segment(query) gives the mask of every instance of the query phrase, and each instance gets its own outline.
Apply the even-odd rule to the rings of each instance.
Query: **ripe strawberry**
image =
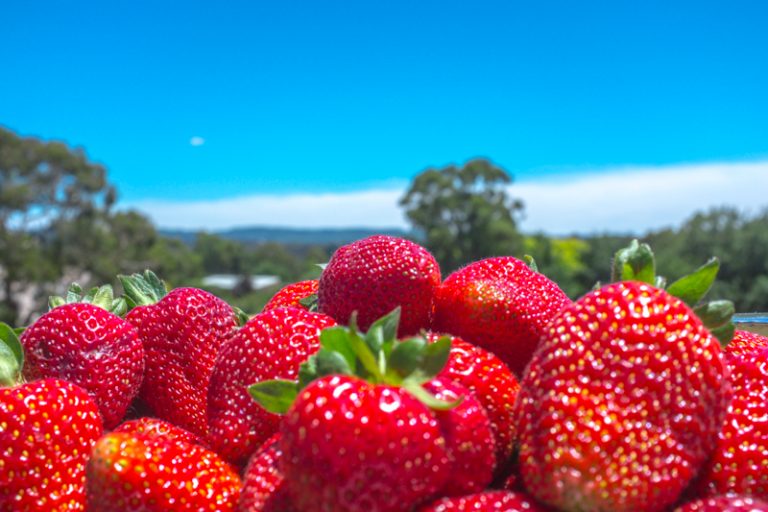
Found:
[[[501,359],[516,375],[520,376],[531,357],[548,322],[571,301],[557,285],[545,276],[533,270],[524,262],[512,257],[494,257],[475,262],[449,275],[436,291],[432,331],[451,334],[491,351]]]
[[[116,433],[122,433],[170,438],[174,440],[182,441],[187,443],[206,447],[205,443],[196,435],[172,424],[158,418],[148,417],[143,417],[134,420],[126,421],[112,431]]]
[[[392,512],[406,510],[451,491],[450,487],[476,488],[488,481],[492,467],[492,438],[487,420],[470,394],[466,394],[467,408],[441,400],[424,387],[432,386],[435,391],[452,397],[467,392],[457,385],[440,383],[433,380],[448,359],[451,343],[447,336],[431,344],[422,338],[397,339],[399,312],[397,308],[393,313],[374,322],[366,334],[358,332],[354,320],[349,328],[338,326],[325,329],[320,334],[321,348],[299,369],[299,382],[267,381],[251,386],[249,391],[266,409],[286,413],[281,424],[279,448],[283,451],[280,467],[293,505],[299,511]],[[468,468],[476,468],[477,474],[467,476]],[[460,409],[454,414],[444,414],[453,407]]]
[[[740,355],[730,354],[727,358],[730,370],[730,378],[733,388],[733,397],[729,405],[726,418],[719,433],[715,450],[700,474],[697,487],[699,496],[710,496],[729,493],[748,495],[768,500],[768,425],[765,421],[768,417],[768,347],[760,351],[756,350]],[[736,335],[743,341],[744,336]]]
[[[695,500],[675,508],[674,512],[768,512],[768,503],[750,496],[726,495]]]
[[[521,382],[517,408],[520,445],[520,467],[525,486],[537,499],[566,511],[661,511],[674,504],[714,447],[731,395],[727,369],[719,344],[687,305],[667,292],[640,282],[619,282],[589,293],[563,311],[552,321]]]
[[[494,511],[503,512],[544,512],[546,509],[539,505],[529,497],[522,493],[506,491],[488,491],[460,497],[444,498],[419,509],[419,512],[490,512]]]
[[[404,239],[388,236],[378,235],[363,239],[341,247],[332,255],[319,280],[318,297],[318,310],[332,317],[341,324],[347,324],[353,312],[357,311],[357,323],[365,331],[378,318],[390,312],[398,306],[402,307],[402,318],[398,334],[402,336],[418,333],[420,329],[428,328],[435,289],[440,283],[440,272],[438,264],[434,258],[426,249],[415,243]]]
[[[519,387],[519,383],[509,368],[491,352],[456,337],[451,337],[451,347],[448,360],[438,377],[450,379],[466,387],[479,402],[484,409],[489,419],[494,438],[494,444],[496,448],[496,459],[501,468],[512,454],[516,438],[516,430],[514,418],[514,407]],[[429,332],[428,341],[433,342],[439,339],[439,335]]]
[[[494,438],[487,415],[480,403],[467,388],[446,378],[439,377],[428,382],[424,387],[437,398],[447,402],[462,401],[450,410],[435,411],[442,435],[446,441],[446,449],[451,469],[443,494],[449,496],[458,496],[482,491],[491,482],[496,463]]]
[[[286,491],[284,478],[278,464],[283,455],[278,442],[281,434],[275,434],[262,445],[254,454],[249,461],[245,470],[243,485],[238,506],[238,512],[291,512],[293,508]]]
[[[153,410],[156,415],[205,439],[207,435],[207,390],[216,355],[222,345],[233,335],[238,324],[238,318],[234,310],[227,303],[208,292],[194,288],[177,288],[166,294],[164,284],[152,273],[148,271],[143,275],[120,276],[128,300],[134,307],[125,318],[137,327],[145,351],[146,363],[145,374],[140,393],[141,399]]]
[[[97,404],[102,415],[105,428],[112,428],[122,420],[132,400],[138,393],[144,371],[144,352],[136,330],[131,324],[110,311],[115,306],[111,286],[91,290],[84,298],[78,285],[73,285],[68,292],[67,302],[59,298],[52,298],[52,309],[42,316],[23,332],[20,338],[26,353],[24,376],[27,380],[57,378],[73,382],[87,391]]]
[[[247,393],[247,386],[261,381],[280,378],[287,379],[297,379],[300,364],[320,348],[319,336],[322,329],[336,324],[333,319],[325,315],[294,308],[279,308],[257,314],[247,322],[219,352],[211,377],[208,393],[208,410],[209,440],[213,449],[230,462],[242,466],[260,445],[277,431],[279,417],[261,408]]]
[[[284,307],[295,307],[303,309],[308,309],[301,301],[309,298],[318,293],[319,280],[306,280],[287,285],[278,291],[267,303],[261,311],[264,312],[274,309]]]
[[[168,437],[151,434],[135,434],[114,432],[105,435],[99,439],[94,447],[87,465],[86,491],[88,512],[157,511],[200,511],[204,510],[233,511],[237,504],[241,482],[236,472],[216,454],[202,447]]]
[[[768,337],[748,331],[736,330],[733,338],[725,347],[725,353],[740,357],[752,352],[768,349]]]

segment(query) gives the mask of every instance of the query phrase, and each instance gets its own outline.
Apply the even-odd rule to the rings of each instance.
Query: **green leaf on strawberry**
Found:
[[[156,304],[168,293],[167,285],[153,272],[149,270],[145,270],[143,274],[134,273],[130,276],[120,275],[117,276],[123,286],[126,300],[128,305],[128,309],[132,309],[137,306]]]
[[[52,309],[67,304],[85,303],[97,306],[118,316],[124,316],[128,309],[126,299],[122,297],[115,297],[113,289],[110,285],[105,285],[98,287],[94,287],[83,293],[82,287],[77,283],[72,283],[68,288],[65,296],[49,296],[49,307]]]
[[[0,386],[12,386],[18,382],[20,373],[24,362],[24,357],[23,348],[17,335],[15,330],[5,323],[0,322]]]

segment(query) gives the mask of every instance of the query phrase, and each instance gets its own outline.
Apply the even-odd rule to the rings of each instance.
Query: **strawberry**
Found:
[[[112,432],[101,437],[94,446],[86,470],[87,508],[89,512],[156,511],[200,511],[204,510],[233,511],[237,504],[241,482],[236,472],[216,454],[200,446],[187,443],[179,439],[148,433],[144,434],[136,433]]]
[[[726,353],[740,357],[755,351],[759,351],[768,348],[768,337],[748,331],[740,330],[736,330],[733,338],[725,347],[725,351]]]
[[[122,420],[132,400],[138,393],[144,371],[144,352],[136,330],[132,325],[112,312],[119,311],[122,302],[114,300],[111,287],[107,286],[92,289],[86,296],[81,295],[82,290],[75,284],[70,287],[67,299],[51,297],[52,310],[43,315],[23,332],[20,338],[26,353],[24,376],[27,380],[47,378],[58,378],[72,382],[85,389],[98,405],[105,428],[112,428]]]
[[[566,511],[661,511],[673,505],[714,447],[731,395],[727,368],[717,340],[683,301],[646,283],[625,281],[605,286],[564,309],[552,320],[521,382],[517,406],[520,469],[525,486],[537,499]]]
[[[91,448],[102,433],[102,420],[97,405],[85,390],[75,384],[57,379],[45,379],[19,384],[24,358],[22,346],[13,330],[5,324],[0,324],[0,510],[18,512],[55,511],[82,511],[85,506],[85,467]]]
[[[729,354],[730,380],[733,386],[733,397],[729,405],[727,415],[719,434],[715,450],[700,474],[697,487],[699,495],[704,496],[731,493],[749,495],[768,500],[768,425],[765,420],[768,416],[768,348],[744,353]],[[744,336],[738,334],[734,339],[745,340]]]
[[[516,375],[520,376],[531,357],[548,322],[571,301],[555,283],[516,258],[507,256],[490,258],[475,262],[449,275],[436,291],[432,331],[451,334],[491,351],[501,359]]]
[[[471,394],[453,383],[441,383],[433,380],[448,360],[451,342],[447,336],[431,344],[422,338],[396,339],[400,309],[374,322],[366,334],[359,333],[353,319],[349,328],[338,326],[325,329],[320,334],[321,348],[299,369],[299,382],[267,381],[251,386],[248,391],[267,409],[285,414],[281,425],[279,446],[283,453],[280,466],[290,498],[297,511],[387,512],[408,510],[424,502],[449,492],[454,487],[475,488],[484,486],[490,478],[493,465],[493,440],[487,419]],[[462,394],[467,404],[442,401],[425,387],[452,398]]]
[[[145,374],[139,397],[160,417],[205,439],[207,435],[207,389],[216,356],[220,348],[234,333],[238,324],[238,315],[227,303],[208,292],[194,288],[177,288],[166,294],[165,285],[149,270],[143,275],[119,276],[125,290],[126,298],[133,307],[126,316],[127,320],[136,326],[145,351],[146,363]]]
[[[768,503],[750,496],[726,495],[695,500],[684,504],[674,509],[674,512],[768,512]]]
[[[539,505],[525,494],[507,491],[487,491],[485,492],[458,497],[444,498],[419,509],[419,512],[490,512],[494,511],[503,512],[544,512],[546,509]]]
[[[267,303],[262,310],[263,312],[282,307],[295,307],[303,309],[310,309],[302,303],[318,293],[319,280],[314,279],[312,280],[307,280],[294,283],[288,285],[279,290]]]
[[[511,457],[516,437],[516,429],[514,421],[514,406],[519,386],[518,382],[511,370],[497,357],[491,352],[456,337],[451,337],[451,347],[447,363],[438,376],[457,382],[467,388],[480,403],[489,419],[496,449],[496,459],[501,467]],[[427,339],[431,342],[437,341],[441,336],[430,332]]]
[[[283,456],[278,443],[281,434],[275,434],[262,445],[254,454],[249,461],[244,474],[244,479],[238,507],[238,512],[291,512],[293,509],[286,491],[284,478],[278,466],[278,462]]]
[[[426,249],[415,243],[401,238],[381,235],[375,235],[340,247],[333,255],[321,274],[318,291],[318,310],[332,317],[341,324],[347,324],[353,312],[357,311],[357,324],[365,331],[374,321],[399,306],[402,310],[402,318],[398,335],[403,336],[417,333],[422,329],[428,328],[435,289],[440,283],[440,269],[435,259]]]
[[[210,433],[209,438],[212,448],[230,462],[242,466],[260,445],[277,431],[279,416],[265,411],[247,394],[247,386],[257,382],[272,379],[296,379],[301,364],[320,347],[319,336],[321,329],[337,324],[333,319],[325,315],[294,308],[279,308],[263,312],[251,318],[219,352],[211,377],[208,393],[208,421]]]
[[[124,422],[114,429],[113,432],[164,437],[170,438],[188,443],[205,447],[205,443],[196,435],[183,429],[158,418],[148,417],[143,417],[136,419]]]
[[[435,412],[441,432],[446,441],[446,449],[451,471],[447,481],[444,485],[444,495],[457,496],[481,491],[486,488],[491,481],[496,464],[494,439],[489,421],[485,411],[478,400],[464,386],[448,379],[438,377],[428,382],[424,387],[437,398],[449,402],[461,402],[453,408]]]

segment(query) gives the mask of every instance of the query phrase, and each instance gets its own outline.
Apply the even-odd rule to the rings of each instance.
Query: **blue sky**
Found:
[[[25,135],[61,140],[85,148],[92,159],[106,164],[124,205],[141,207],[161,225],[210,228],[249,224],[298,225],[303,217],[324,225],[402,223],[391,200],[420,170],[486,156],[509,171],[529,197],[529,228],[555,230],[623,229],[600,216],[589,224],[559,225],[543,222],[548,194],[539,187],[595,186],[616,175],[630,180],[647,171],[661,181],[692,170],[763,180],[768,173],[768,30],[768,3],[760,1],[705,2],[481,1],[398,2],[242,2],[12,2],[4,6],[0,23],[0,124]],[[253,205],[271,202],[334,210],[336,217],[305,207],[293,217],[276,209],[253,215]],[[703,191],[702,203],[744,202],[744,198],[723,198],[723,185]],[[680,211],[655,218],[654,225],[673,222],[688,212]],[[214,203],[222,210],[217,221],[203,209]],[[757,209],[768,202],[756,194],[747,206]],[[373,207],[383,193],[380,213]],[[348,199],[351,211],[337,207]]]

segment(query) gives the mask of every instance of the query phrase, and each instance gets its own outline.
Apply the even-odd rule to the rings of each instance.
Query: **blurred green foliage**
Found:
[[[136,211],[113,211],[117,191],[107,182],[105,168],[88,160],[82,150],[70,148],[60,143],[20,137],[0,127],[0,321],[23,326],[44,310],[48,295],[63,292],[66,278],[84,279],[83,286],[110,283],[117,286],[115,275],[152,269],[171,286],[203,286],[203,277],[214,273],[241,276],[243,282],[232,290],[207,288],[214,293],[250,314],[256,314],[278,289],[289,282],[319,277],[319,263],[327,262],[337,245],[258,243],[243,243],[210,233],[197,233],[191,243],[161,235],[147,217]],[[477,159],[459,167],[428,170],[417,176],[400,201],[419,241],[434,253],[445,275],[466,263],[492,255],[534,256],[540,271],[558,283],[570,297],[577,298],[598,283],[609,281],[612,255],[631,240],[629,236],[604,235],[552,238],[543,233],[522,235],[516,225],[524,204],[508,196],[512,177],[486,160]],[[710,293],[710,299],[733,299],[738,311],[768,311],[768,210],[751,217],[729,207],[694,214],[679,228],[649,232],[639,237],[655,249],[658,272],[673,280],[695,269],[713,255],[721,259],[720,277]],[[246,277],[259,274],[279,276],[281,284],[253,291]],[[22,314],[21,301],[33,304],[30,314]]]

